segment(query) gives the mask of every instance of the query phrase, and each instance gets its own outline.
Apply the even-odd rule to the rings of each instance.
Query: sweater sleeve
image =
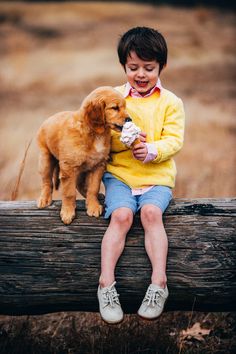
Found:
[[[168,106],[166,112],[160,140],[154,142],[157,149],[157,157],[151,162],[155,163],[159,163],[165,161],[169,159],[173,156],[181,149],[183,145],[185,116],[183,104],[181,99],[176,98],[175,103]]]

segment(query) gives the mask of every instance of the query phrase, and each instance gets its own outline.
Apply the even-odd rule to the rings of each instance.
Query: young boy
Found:
[[[172,189],[175,183],[176,169],[175,164],[172,158],[181,148],[183,144],[184,128],[184,111],[182,101],[172,93],[162,87],[159,77],[167,61],[167,46],[164,38],[157,30],[145,27],[137,27],[131,29],[122,36],[118,45],[118,54],[120,62],[126,73],[127,81],[125,85],[115,88],[126,97],[127,109],[134,123],[141,128],[140,142],[131,149],[127,148],[121,141],[118,133],[114,133],[112,137],[111,153],[112,158],[108,165],[103,180],[105,187],[105,218],[111,217],[109,226],[103,238],[101,249],[101,272],[98,290],[98,297],[101,316],[107,323],[119,323],[123,318],[123,313],[115,286],[115,268],[118,260],[124,248],[126,236],[132,224],[134,214],[140,209],[140,216],[145,235],[145,248],[152,265],[151,283],[140,307],[138,313],[142,318],[153,319],[161,314],[168,295],[166,271],[166,264],[168,245],[166,233],[163,225],[162,216],[172,197]]]

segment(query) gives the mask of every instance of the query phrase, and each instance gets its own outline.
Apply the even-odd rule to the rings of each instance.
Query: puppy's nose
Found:
[[[133,120],[129,117],[128,117],[126,118],[125,119],[125,124],[127,122],[131,122]]]

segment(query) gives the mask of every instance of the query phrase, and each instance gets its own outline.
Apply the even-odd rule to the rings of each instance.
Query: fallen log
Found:
[[[101,218],[94,218],[86,216],[84,201],[77,201],[77,217],[70,226],[64,226],[59,217],[61,201],[55,201],[48,209],[38,210],[34,201],[7,202],[0,203],[0,314],[34,314],[73,310],[80,311],[98,311],[96,293],[100,267],[100,246],[103,235],[108,225],[108,221]],[[164,215],[164,222],[169,241],[169,249],[167,267],[168,284],[170,295],[166,306],[166,310],[187,310],[216,311],[232,311],[236,309],[235,300],[236,296],[235,261],[236,252],[235,231],[236,199],[228,198],[224,199],[177,199],[173,200]],[[126,313],[136,313],[150,280],[151,268],[144,247],[144,235],[138,214],[127,237],[126,246],[117,266],[116,275],[117,287],[122,305]]]

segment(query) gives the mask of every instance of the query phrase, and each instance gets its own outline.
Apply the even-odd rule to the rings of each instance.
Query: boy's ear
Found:
[[[164,64],[161,70],[161,73],[167,66],[167,64]]]

